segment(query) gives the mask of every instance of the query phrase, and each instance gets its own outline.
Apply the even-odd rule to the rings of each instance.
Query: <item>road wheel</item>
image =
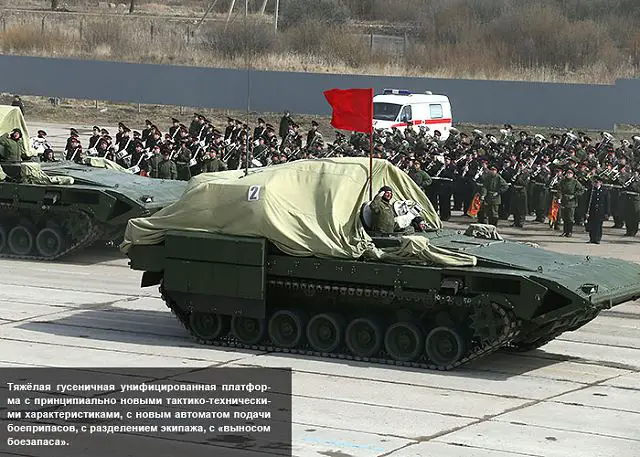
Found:
[[[371,357],[378,353],[382,346],[383,336],[383,332],[380,326],[374,320],[367,318],[357,318],[348,325],[346,331],[346,344],[352,354],[358,357]]]
[[[212,313],[196,312],[191,312],[189,319],[190,326],[194,336],[202,340],[209,341],[214,340],[226,334],[229,328],[229,324],[227,316]]]
[[[443,326],[432,329],[426,338],[425,345],[426,353],[431,362],[442,368],[447,368],[460,360],[464,353],[465,349],[464,340],[457,331],[449,327]]]
[[[409,322],[397,322],[388,328],[386,333],[384,342],[386,352],[395,360],[403,362],[407,362],[412,361],[419,357],[423,351],[424,341],[424,336],[420,329],[415,325]]]
[[[254,345],[260,342],[264,337],[266,333],[266,327],[264,319],[260,319],[238,316],[233,316],[231,323],[231,333],[242,343],[248,345]]]
[[[279,310],[274,313],[269,321],[268,330],[270,339],[276,346],[289,349],[294,348],[300,345],[305,335],[305,323],[302,314],[296,311],[288,310]]]
[[[36,248],[39,254],[45,257],[53,257],[59,254],[64,249],[64,239],[60,230],[56,228],[50,228],[49,227],[41,229],[36,238]]]
[[[11,252],[16,255],[23,256],[31,253],[34,246],[34,236],[31,229],[24,225],[18,225],[9,232],[7,240]]]
[[[345,328],[345,320],[338,314],[330,313],[328,314],[317,314],[308,322],[306,334],[308,342],[314,350],[328,353],[333,351],[338,348],[342,341]]]

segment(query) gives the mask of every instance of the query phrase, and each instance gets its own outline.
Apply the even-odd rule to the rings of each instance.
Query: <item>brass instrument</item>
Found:
[[[484,171],[484,168],[481,166],[480,166],[477,171],[473,179],[473,181],[477,181],[480,178]]]
[[[633,182],[637,180],[639,176],[639,172],[637,171],[621,186],[624,188],[626,188],[630,186]]]

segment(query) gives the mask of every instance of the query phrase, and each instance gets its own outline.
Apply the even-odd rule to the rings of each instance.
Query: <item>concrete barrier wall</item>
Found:
[[[248,93],[252,112],[279,112],[286,109],[299,114],[327,115],[331,111],[321,92],[330,88],[373,87],[377,94],[385,88],[399,88],[420,92],[429,91],[448,95],[453,103],[454,122],[488,124],[507,123],[534,126],[612,130],[615,124],[640,124],[640,80],[619,80],[613,85],[598,85],[397,77],[284,72],[252,71],[210,68],[16,56],[2,55],[0,59],[0,91],[29,95],[68,98],[241,110],[246,110]]]

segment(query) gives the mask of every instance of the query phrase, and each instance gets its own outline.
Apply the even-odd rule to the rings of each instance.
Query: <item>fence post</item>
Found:
[[[139,103],[137,105],[137,109],[139,115],[141,112],[141,104]]]

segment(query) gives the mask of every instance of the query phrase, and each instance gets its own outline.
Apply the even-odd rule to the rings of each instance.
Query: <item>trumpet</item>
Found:
[[[639,172],[635,172],[622,186],[624,188],[629,187],[633,182],[637,180],[639,176]]]

